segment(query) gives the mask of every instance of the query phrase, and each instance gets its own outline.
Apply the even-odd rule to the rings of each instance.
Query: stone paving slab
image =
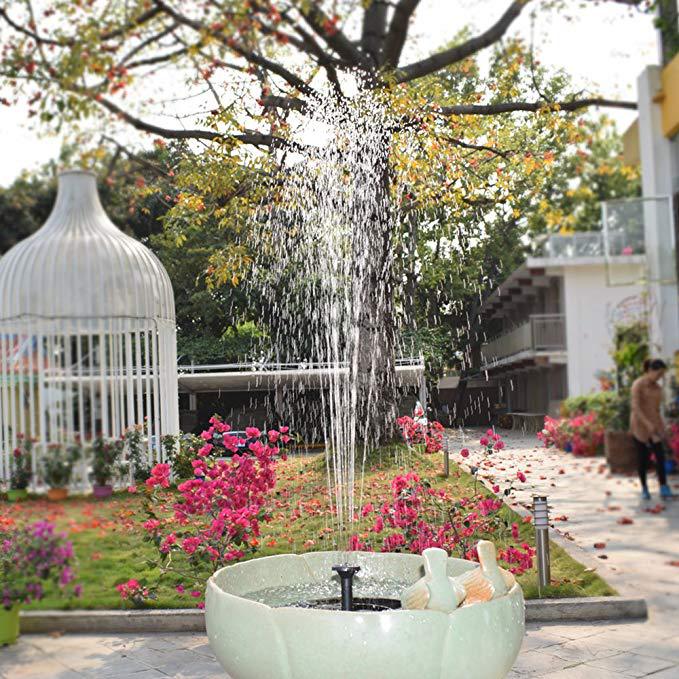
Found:
[[[0,649],[0,679],[65,679],[102,677],[108,679],[148,679],[166,677],[181,679],[209,679],[226,677],[212,654],[205,634],[174,634],[70,635],[56,637],[45,635],[23,635],[17,645]],[[664,627],[652,621],[612,624],[605,623],[529,625],[521,653],[508,679],[548,678],[567,679],[601,679],[633,677],[650,677],[654,679],[679,679],[679,637],[675,634],[668,636]]]

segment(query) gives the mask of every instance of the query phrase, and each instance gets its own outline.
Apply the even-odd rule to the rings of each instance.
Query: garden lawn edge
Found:
[[[199,609],[157,609],[153,610],[43,611],[22,611],[20,615],[20,626],[22,634],[77,633],[113,634],[126,633],[174,633],[205,632],[204,612]],[[526,623],[609,621],[638,620],[647,618],[647,607],[644,599],[627,597],[584,597],[540,600],[530,600],[526,602]]]

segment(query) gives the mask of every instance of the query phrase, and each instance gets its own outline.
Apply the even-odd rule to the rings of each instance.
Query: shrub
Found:
[[[62,594],[80,595],[80,585],[75,585],[72,589],[66,590],[67,585],[71,584],[75,576],[74,568],[75,559],[72,545],[64,533],[56,533],[53,523],[41,520],[21,527],[0,524],[0,592],[3,608],[8,609],[17,604],[27,604],[45,597],[45,584],[53,583]]]
[[[602,451],[605,429],[596,412],[590,412],[586,414],[578,413],[572,417],[554,418],[546,416],[543,430],[536,435],[543,443],[545,447],[553,446],[562,450],[570,450],[575,456],[593,456]]]
[[[102,486],[106,485],[119,470],[119,463],[121,459],[125,443],[123,439],[105,439],[101,437],[97,437],[92,442],[90,450],[92,458],[92,469],[94,478],[97,485]]]
[[[674,422],[669,424],[668,429],[668,444],[678,465],[679,463],[679,423]]]
[[[546,416],[544,422],[544,426],[541,432],[537,434],[538,439],[542,441],[543,445],[548,448],[553,446],[564,451],[570,440],[570,431],[568,427],[568,418],[554,418]]]
[[[191,463],[198,455],[198,450],[205,444],[204,440],[197,436],[192,434],[181,434],[178,438],[178,444],[170,461],[175,480],[185,480],[194,477],[194,470]]]
[[[500,540],[519,537],[517,525],[509,523],[501,513],[505,503],[499,498],[480,494],[461,499],[452,498],[444,489],[434,489],[429,482],[413,472],[395,476],[391,482],[391,498],[377,507],[366,505],[361,512],[362,517],[373,522],[367,533],[350,536],[349,548],[355,550],[371,550],[371,545],[366,542],[368,535],[376,536],[380,551],[420,553],[430,547],[438,547],[462,558],[477,560],[475,545],[481,538],[493,537]],[[498,550],[498,557],[517,575],[531,568],[534,550],[526,543]],[[504,447],[502,437],[490,430],[480,441],[481,453],[485,458]],[[512,490],[511,486],[502,491],[494,488],[500,495],[508,495]],[[461,454],[468,458],[469,451],[465,448]],[[520,472],[517,478],[525,478]]]
[[[283,446],[290,440],[286,427],[264,433],[251,427],[247,431],[247,448],[240,454],[236,452],[245,441],[229,433],[230,427],[214,416],[208,428],[200,435],[204,442],[191,462],[193,477],[178,485],[179,496],[169,490],[171,466],[166,462],[154,466],[145,484],[152,492],[146,507],[147,520],[143,524],[148,539],[158,550],[157,563],[161,574],[173,573],[195,578],[196,583],[200,582],[202,570],[240,559],[248,552],[254,552],[259,544],[260,524],[271,519],[268,505],[275,483],[276,460]],[[142,605],[144,591],[152,592],[154,588],[142,583],[142,588],[130,587],[119,589],[121,596],[137,605]],[[217,434],[221,443],[235,453],[230,459],[220,459],[211,455]],[[162,510],[170,505],[172,512],[168,517]]]
[[[66,447],[61,444],[50,444],[42,461],[43,474],[45,483],[51,488],[65,488],[70,482],[74,464],[82,455],[82,447],[78,441],[73,444]]]
[[[127,429],[123,435],[123,440],[124,444],[127,449],[127,457],[130,467],[130,473],[132,480],[138,483],[143,483],[150,473],[151,465],[148,464],[144,450],[145,437],[142,425],[137,425]]]
[[[29,438],[19,433],[19,445],[14,449],[11,461],[10,488],[14,490],[23,490],[27,488],[32,477],[31,463],[32,459],[33,441]]]
[[[562,417],[569,418],[590,413],[595,413],[599,424],[605,429],[612,429],[618,431],[626,430],[629,422],[629,394],[612,391],[604,391],[566,399],[562,402],[560,413]]]
[[[428,421],[426,424],[419,422],[408,416],[404,416],[397,419],[397,424],[400,430],[403,440],[409,445],[415,445],[424,444],[425,453],[434,453],[443,450],[443,436],[444,428],[442,424],[437,421]]]

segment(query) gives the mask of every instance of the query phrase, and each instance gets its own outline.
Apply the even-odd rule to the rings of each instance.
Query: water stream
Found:
[[[391,238],[395,227],[395,215],[390,203],[388,185],[389,115],[372,95],[359,95],[352,101],[338,104],[331,97],[311,104],[304,125],[297,132],[297,139],[313,147],[303,158],[294,158],[285,169],[284,179],[271,189],[282,193],[283,200],[263,205],[257,217],[257,241],[261,250],[255,266],[255,276],[269,322],[278,360],[305,360],[331,367],[320,408],[304,416],[317,420],[325,441],[328,483],[340,549],[356,510],[356,469],[394,415],[389,390],[393,390],[394,328]]]

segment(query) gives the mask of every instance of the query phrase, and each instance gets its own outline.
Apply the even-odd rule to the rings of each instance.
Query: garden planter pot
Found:
[[[27,499],[28,495],[27,489],[11,489],[7,491],[8,499],[11,502],[15,502]]]
[[[52,501],[61,501],[67,498],[68,494],[68,488],[50,488],[47,492],[47,498]]]
[[[19,635],[19,605],[15,605],[10,609],[8,610],[0,606],[0,645],[11,644],[15,642]]]
[[[113,489],[111,485],[96,485],[96,483],[93,487],[93,494],[95,498],[102,499],[110,497],[112,495]]]
[[[604,442],[606,459],[610,470],[615,473],[632,473],[637,470],[638,460],[638,456],[634,440],[631,434],[626,432],[607,430],[605,434]]]

